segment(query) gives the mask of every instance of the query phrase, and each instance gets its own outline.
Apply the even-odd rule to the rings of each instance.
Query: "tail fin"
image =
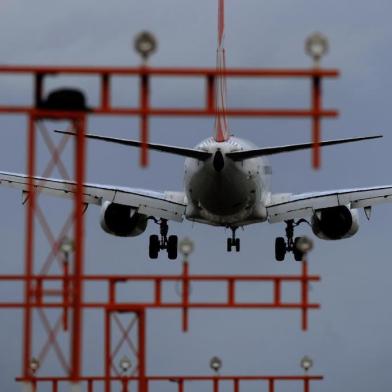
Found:
[[[229,139],[230,135],[228,125],[226,110],[227,91],[226,86],[226,77],[224,73],[226,67],[224,43],[224,28],[225,24],[224,19],[225,14],[224,9],[224,0],[218,0],[218,37],[217,60],[216,68],[218,72],[216,88],[216,107],[217,113],[215,121],[215,140],[218,142],[223,142]]]

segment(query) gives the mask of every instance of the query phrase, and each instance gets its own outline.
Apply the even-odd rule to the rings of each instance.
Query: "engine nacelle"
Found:
[[[132,237],[140,235],[147,229],[148,217],[145,215],[137,213],[135,209],[129,206],[109,202],[105,202],[102,207],[101,212],[100,223],[103,230],[108,233],[116,236],[125,237]]]
[[[337,206],[318,210],[312,217],[312,229],[314,234],[318,237],[325,240],[337,240],[351,237],[358,232],[359,227],[358,210],[352,210],[345,206]]]

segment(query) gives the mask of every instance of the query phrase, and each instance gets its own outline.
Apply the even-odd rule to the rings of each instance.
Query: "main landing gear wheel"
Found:
[[[150,259],[157,259],[160,249],[160,241],[158,235],[151,235],[149,241],[149,255]]]
[[[286,243],[284,238],[282,237],[277,237],[275,241],[275,257],[277,261],[283,261],[285,257],[286,253]]]
[[[294,240],[294,228],[302,223],[308,223],[306,220],[302,219],[297,222],[290,220],[286,221],[286,236],[287,240],[283,237],[276,238],[275,243],[275,257],[277,261],[283,261],[287,252],[292,252],[295,260],[297,261],[301,261],[304,259],[304,255],[312,249],[312,244],[311,240],[306,237],[296,237]]]
[[[166,249],[167,251],[168,257],[171,261],[177,259],[178,251],[178,237],[175,235],[168,236],[168,227],[167,220],[163,219],[159,221],[154,219],[155,223],[160,224],[160,236],[156,235],[151,235],[149,242],[149,255],[150,259],[157,259],[160,251]]]
[[[178,249],[178,237],[174,235],[172,235],[168,237],[167,246],[168,259],[173,260],[177,259]]]
[[[228,238],[227,241],[227,251],[230,252],[231,252],[233,247],[235,247],[236,252],[239,252],[240,250],[240,240],[238,237],[237,239],[235,235],[237,228],[235,227],[233,227],[231,228],[232,232],[232,237]]]

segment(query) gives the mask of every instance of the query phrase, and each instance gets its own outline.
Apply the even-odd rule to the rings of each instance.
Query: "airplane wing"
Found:
[[[291,194],[275,195],[271,194],[271,198],[266,207],[269,223],[275,223],[287,220],[294,219],[309,218],[317,210],[325,208],[344,205],[353,208],[368,208],[379,204],[392,202],[392,185],[375,187],[350,189],[344,190],[337,190],[322,192],[308,193],[295,195]]]
[[[119,187],[108,185],[84,184],[84,203],[100,205],[106,201],[131,206],[137,208],[139,213],[158,218],[177,221],[182,221],[185,213],[186,204],[184,194],[180,192],[158,192],[146,190],[123,187]],[[76,189],[76,182],[38,177],[34,177],[34,188],[39,192],[54,196],[73,199]],[[4,172],[0,172],[0,185],[5,186],[13,187],[21,190],[27,192],[28,188],[29,178],[27,175]]]

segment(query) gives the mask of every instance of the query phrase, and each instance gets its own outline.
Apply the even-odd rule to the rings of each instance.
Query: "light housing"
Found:
[[[74,251],[74,241],[67,237],[64,237],[61,243],[60,248],[61,252],[62,252],[67,255]]]
[[[313,360],[308,356],[304,356],[301,360],[300,365],[302,369],[306,372],[310,370],[313,366]]]
[[[193,252],[194,248],[194,244],[192,240],[191,241],[188,237],[184,237],[179,243],[179,249],[181,253],[184,257],[187,257]]]
[[[124,374],[128,372],[128,371],[132,366],[130,359],[126,356],[125,355],[120,359],[119,366],[121,370]]]
[[[313,58],[315,65],[318,66],[322,57],[328,53],[329,49],[329,42],[326,36],[318,32],[315,32],[308,37],[305,42],[305,51],[309,56]]]
[[[301,237],[300,237],[296,243],[296,246],[299,251],[306,255],[308,253],[313,249],[313,240],[305,236]]]
[[[135,50],[139,53],[143,60],[143,61],[147,61],[150,56],[157,50],[157,41],[154,35],[150,32],[146,31],[143,31],[136,35],[134,42],[134,46]]]
[[[210,368],[216,373],[218,373],[222,366],[222,361],[219,357],[215,356],[211,358],[210,363]]]
[[[34,375],[39,368],[40,366],[40,361],[35,357],[33,357],[30,361],[29,365],[30,369],[31,370]]]

